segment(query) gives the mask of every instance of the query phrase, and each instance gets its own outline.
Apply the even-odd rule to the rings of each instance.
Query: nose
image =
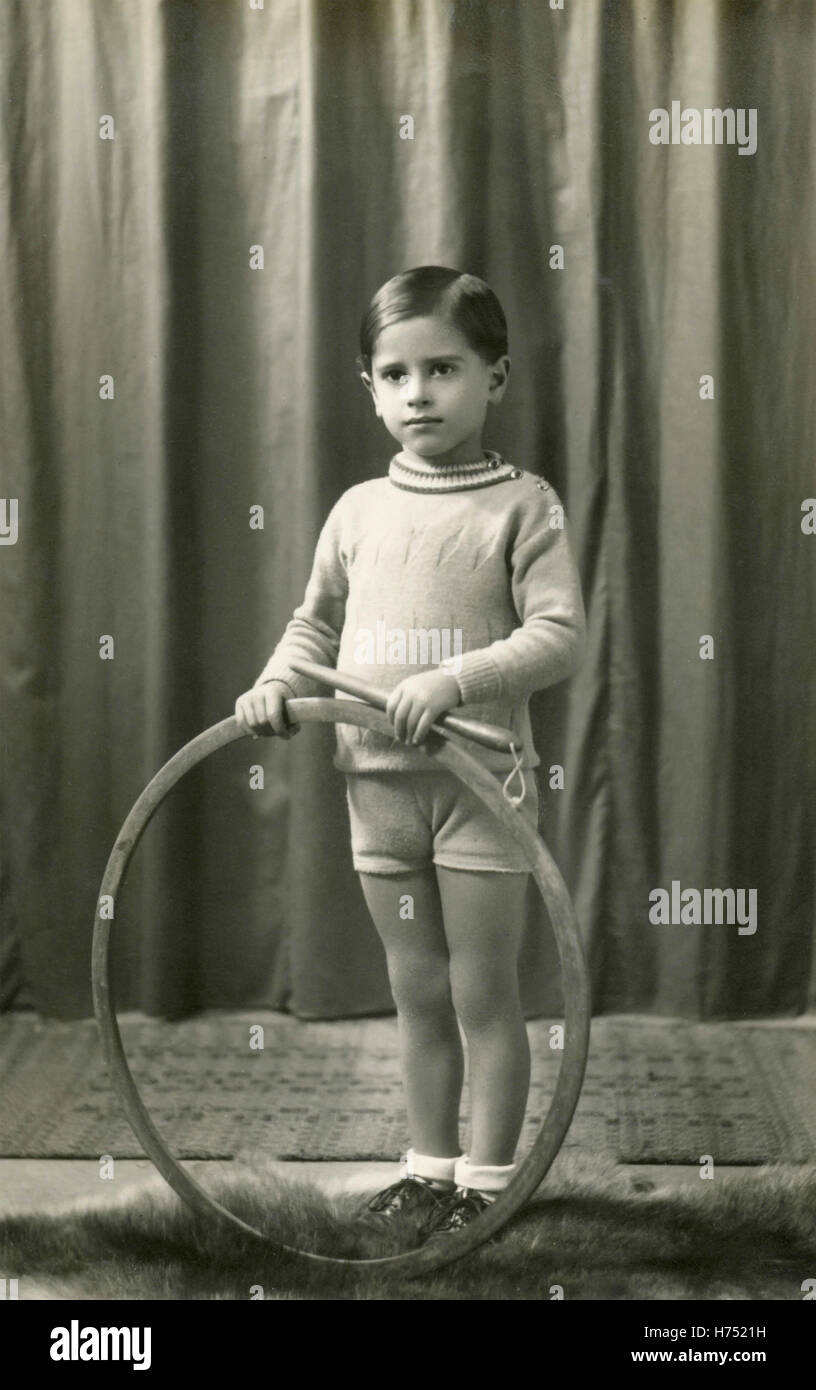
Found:
[[[411,407],[415,407],[422,404],[427,404],[429,397],[429,393],[426,379],[420,373],[419,375],[410,377],[406,385],[406,402]]]

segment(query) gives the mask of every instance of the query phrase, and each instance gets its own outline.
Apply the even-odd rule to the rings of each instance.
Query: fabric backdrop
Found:
[[[814,8],[810,0],[722,4],[517,0],[177,0],[3,0],[0,9],[3,181],[0,189],[2,498],[19,502],[17,541],[0,546],[2,597],[2,1004],[68,1018],[88,1013],[91,927],[103,866],[124,815],[153,772],[183,743],[226,714],[258,673],[303,593],[320,525],[342,489],[384,473],[393,448],[354,373],[358,319],[374,288],[399,269],[422,262],[455,265],[488,278],[510,319],[513,378],[484,442],[555,485],[566,501],[589,613],[590,651],[579,676],[533,699],[547,838],[572,890],[590,956],[595,1011],[638,1010],[706,1018],[795,1013],[814,1001],[814,556],[801,509],[814,484]],[[317,1018],[390,1010],[384,960],[350,862],[343,777],[332,768],[333,728],[311,726],[289,744],[237,742],[194,773],[155,817],[116,909],[115,954],[118,1005],[173,1018],[205,1007],[274,1006]],[[649,892],[671,885],[757,889],[758,929],[649,923]],[[757,109],[757,148],[651,144],[649,111],[682,105]],[[561,1009],[557,957],[532,888],[522,976],[528,1012]],[[565,789],[550,791],[548,768],[564,765]],[[250,788],[251,765],[264,765],[264,789]],[[261,505],[265,529],[250,528],[250,507]],[[702,636],[714,638],[713,660],[700,659]],[[114,638],[113,660],[100,657],[100,638]]]

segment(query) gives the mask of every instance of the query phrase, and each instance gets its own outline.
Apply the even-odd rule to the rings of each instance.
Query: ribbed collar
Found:
[[[487,486],[520,476],[520,472],[509,464],[496,452],[485,449],[485,458],[472,463],[458,466],[438,465],[430,461],[407,458],[404,453],[399,453],[392,458],[389,466],[388,477],[395,486],[412,492],[431,493],[454,492]]]

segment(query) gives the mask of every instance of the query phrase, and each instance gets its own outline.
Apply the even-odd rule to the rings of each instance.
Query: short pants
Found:
[[[424,868],[431,862],[445,868],[505,872],[529,872],[531,867],[520,846],[487,806],[451,772],[445,769],[429,772],[346,773],[353,864],[356,871],[374,874],[389,874]],[[519,812],[534,830],[538,829],[538,787],[533,769],[522,769],[526,788]],[[521,791],[518,773],[508,787],[515,797]],[[506,772],[492,772],[500,788],[508,776]]]

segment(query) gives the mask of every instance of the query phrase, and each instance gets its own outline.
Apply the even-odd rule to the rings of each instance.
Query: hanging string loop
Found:
[[[513,742],[511,747],[514,760],[514,764],[502,786],[502,792],[507,802],[515,808],[519,808],[524,801],[526,793],[526,786],[522,770],[522,747]],[[513,777],[518,774],[521,789],[520,794],[513,795],[508,789]]]

